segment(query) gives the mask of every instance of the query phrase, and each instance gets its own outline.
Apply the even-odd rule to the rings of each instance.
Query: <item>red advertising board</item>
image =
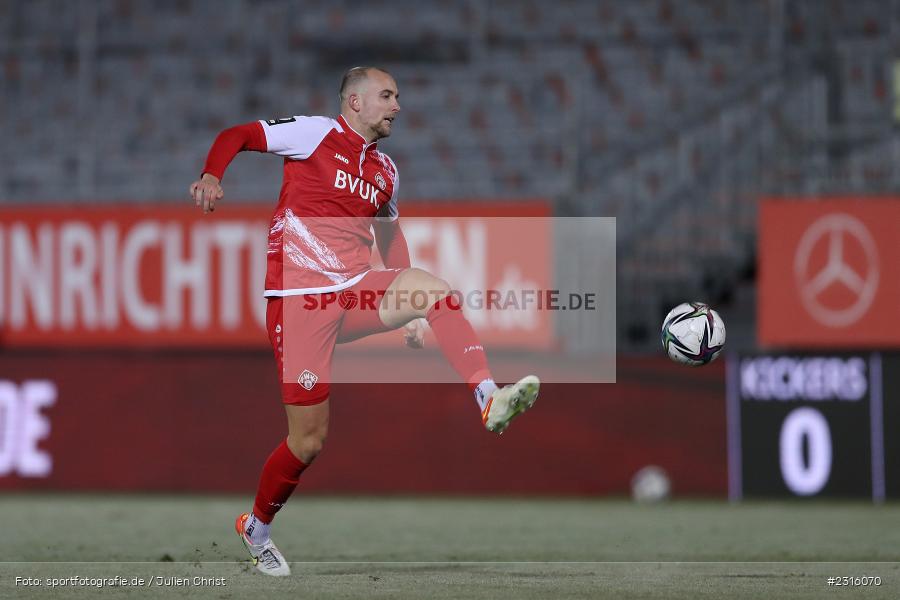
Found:
[[[265,347],[263,284],[266,266],[266,239],[271,205],[223,205],[214,215],[204,216],[190,206],[162,205],[48,206],[0,209],[0,344],[6,347]],[[512,276],[543,290],[552,282],[552,234],[549,218],[529,218],[526,244],[502,243],[511,234],[507,218],[548,216],[545,203],[525,202],[508,204],[464,203],[454,206],[404,206],[403,224],[414,266],[423,266],[456,286],[457,278],[489,290],[502,285]],[[546,347],[552,342],[549,316],[545,310],[526,323],[494,319],[487,313],[470,317],[483,340],[495,347],[514,346]],[[383,337],[367,343],[395,343]]]
[[[882,348],[900,347],[900,229],[900,198],[857,199],[766,200],[761,203],[759,219],[759,266],[758,337],[761,345],[781,347]]]
[[[675,495],[725,495],[726,483],[724,364],[721,360],[700,370],[686,369],[660,357],[621,359],[617,385],[551,384],[543,386],[536,406],[501,437],[485,431],[476,403],[464,384],[332,384],[329,436],[321,455],[303,477],[299,493],[626,494],[635,471],[654,463],[669,473]],[[78,490],[236,492],[251,495],[256,488],[261,465],[287,432],[275,366],[268,351],[195,352],[101,351],[39,351],[27,349],[0,353],[0,490]],[[389,369],[392,358],[375,355],[376,366]]]

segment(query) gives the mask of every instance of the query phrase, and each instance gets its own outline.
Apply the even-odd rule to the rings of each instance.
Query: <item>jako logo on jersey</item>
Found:
[[[349,159],[343,156],[338,153],[335,153],[334,158],[335,158],[344,163],[349,165]]]
[[[466,346],[464,349],[464,354],[466,354],[472,351],[484,351],[484,349],[482,345],[469,345],[471,346]]]
[[[309,391],[313,388],[316,383],[318,379],[317,375],[316,375],[308,370],[304,370],[301,374],[298,379],[298,383],[305,389]]]
[[[385,190],[386,184],[384,178],[380,172],[375,175],[375,181],[379,188],[383,191]]]
[[[353,175],[338,169],[336,172],[336,178],[333,186],[338,189],[345,189],[349,188],[350,194],[357,193],[363,200],[368,201],[378,209],[380,205],[376,198],[380,190],[375,189],[372,185],[361,178],[354,177]]]

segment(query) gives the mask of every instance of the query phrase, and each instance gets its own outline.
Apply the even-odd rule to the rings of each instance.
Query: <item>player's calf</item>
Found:
[[[502,433],[513,419],[531,407],[537,397],[540,383],[536,376],[528,376],[514,384],[498,389],[490,372],[485,351],[476,333],[464,315],[458,296],[454,295],[447,282],[421,269],[410,268],[401,273],[393,282],[381,304],[379,313],[385,325],[397,327],[415,318],[424,317],[428,322],[446,359],[468,385],[480,409],[485,426],[491,431]]]

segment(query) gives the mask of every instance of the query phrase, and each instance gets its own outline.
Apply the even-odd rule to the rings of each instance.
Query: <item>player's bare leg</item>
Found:
[[[329,399],[324,402],[310,406],[292,405],[285,405],[288,422],[288,431],[287,444],[292,453],[308,466],[314,460],[321,450],[327,436],[329,423]]]
[[[483,423],[491,431],[502,433],[513,419],[533,405],[538,395],[540,383],[536,376],[530,375],[513,384],[498,389],[490,373],[484,349],[471,326],[465,318],[447,282],[421,269],[411,268],[400,273],[388,288],[379,305],[379,316],[385,326],[393,328],[416,323],[419,318],[427,319],[446,358],[471,388],[481,411]],[[411,346],[421,344],[422,330],[408,326],[407,339]]]
[[[268,575],[283,576],[290,574],[289,564],[270,538],[270,526],[276,512],[282,507],[297,485],[300,474],[317,456],[323,445],[328,431],[329,415],[329,403],[327,399],[321,403],[309,406],[285,405],[288,422],[288,437],[270,456],[265,465],[253,511],[239,516],[236,522],[236,529],[258,570]]]

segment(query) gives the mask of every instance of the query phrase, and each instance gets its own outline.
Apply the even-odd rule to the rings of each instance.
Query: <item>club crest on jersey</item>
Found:
[[[375,181],[379,188],[383,191],[384,191],[386,187],[386,183],[381,173],[380,172],[375,174]]]
[[[334,184],[335,189],[348,189],[351,194],[357,194],[361,199],[374,205],[376,209],[380,208],[380,203],[377,197],[380,191],[376,189],[371,184],[360,178],[339,169],[336,172],[336,178]]]
[[[298,384],[308,391],[312,389],[318,380],[318,376],[308,370],[304,370],[300,375],[298,379]]]
[[[384,153],[379,152],[378,151],[376,155],[385,172],[392,183],[396,183],[396,173],[395,168],[389,158]]]

